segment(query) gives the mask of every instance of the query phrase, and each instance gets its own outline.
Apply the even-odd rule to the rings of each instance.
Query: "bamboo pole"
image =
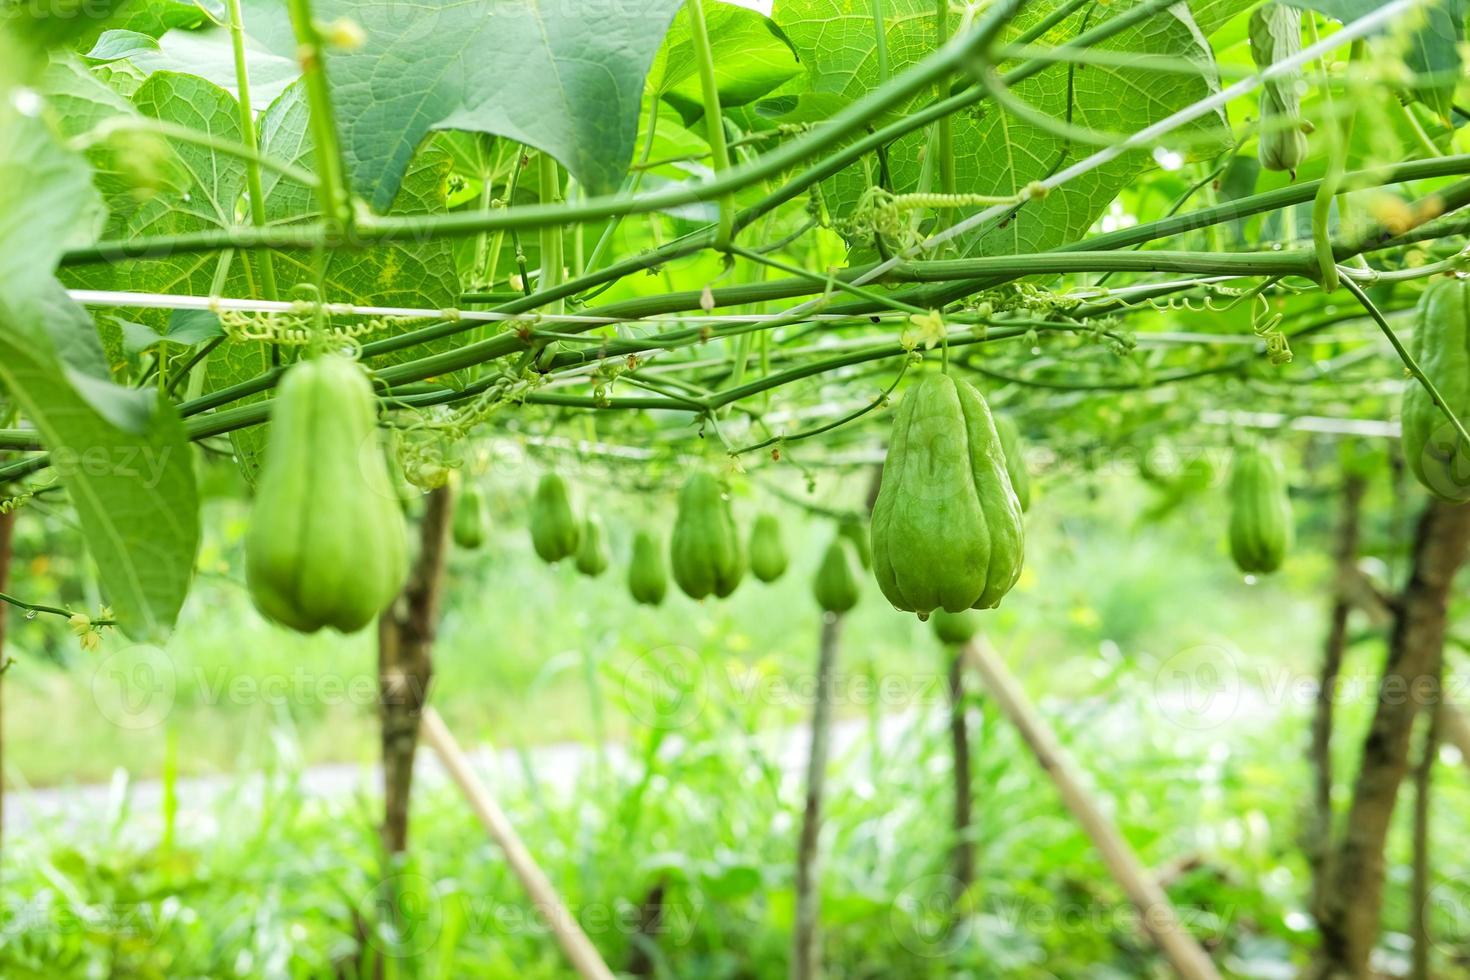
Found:
[[[963,648],[962,655],[977,672],[1004,714],[1015,725],[1047,774],[1052,778],[1063,801],[1097,848],[1109,870],[1139,912],[1142,923],[1177,973],[1186,980],[1220,980],[1220,976],[1206,952],[1184,927],[1165,893],[1139,860],[1115,825],[1106,817],[1083,784],[1078,767],[1027,698],[1018,681],[983,637],[978,637]]]
[[[453,780],[463,793],[491,838],[503,851],[507,861],[538,909],[544,916],[558,943],[580,977],[586,980],[614,980],[614,975],[560,898],[550,881],[537,864],[506,816],[471,769],[466,756],[433,707],[425,707],[421,719],[421,731],[424,739],[435,751]]]

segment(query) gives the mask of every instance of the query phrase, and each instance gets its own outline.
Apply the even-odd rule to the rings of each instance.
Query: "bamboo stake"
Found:
[[[963,649],[963,656],[976,671],[1006,716],[1015,725],[1047,774],[1052,778],[1063,801],[1097,848],[1110,871],[1139,912],[1142,923],[1178,974],[1186,980],[1220,980],[1220,976],[1206,952],[1183,926],[1166,894],[1139,860],[1115,825],[1107,818],[1084,787],[1078,767],[1059,742],[1052,730],[1031,704],[1017,680],[983,637],[978,637]]]
[[[473,772],[464,753],[433,707],[425,707],[421,719],[421,731],[425,740],[436,752],[452,778],[463,793],[491,838],[503,851],[507,861],[538,909],[543,914],[563,951],[579,975],[587,980],[614,980],[614,975],[558,895],[550,881],[536,863],[506,816]]]

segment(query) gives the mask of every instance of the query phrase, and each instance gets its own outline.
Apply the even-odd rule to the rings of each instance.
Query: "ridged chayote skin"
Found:
[[[1268,574],[1279,568],[1294,539],[1292,509],[1282,468],[1274,455],[1259,447],[1249,446],[1237,450],[1230,483],[1230,509],[1229,540],[1232,557],[1238,568],[1246,574]]]
[[[1457,277],[1438,280],[1429,287],[1420,299],[1412,352],[1423,372],[1435,384],[1450,411],[1463,423],[1470,427],[1470,281]],[[1402,440],[1406,462],[1420,483],[1436,496],[1455,503],[1470,502],[1470,445],[1466,444],[1420,382],[1410,379],[1405,390],[1402,411]]]
[[[738,531],[731,509],[718,480],[712,474],[700,471],[690,476],[679,493],[677,513],[671,543],[671,562],[674,579],[683,591],[692,598],[702,599],[711,594],[723,599],[736,589],[744,572],[744,556]]]
[[[387,489],[393,486],[376,433],[376,401],[368,378],[353,360],[331,355],[296,363],[283,375],[271,415],[271,427],[245,544],[247,583],[256,606],[267,618],[302,632],[312,633],[327,625],[347,634],[363,628],[395,599],[407,575],[406,528],[399,502]]]
[[[609,563],[600,520],[594,516],[588,518],[582,528],[581,537],[575,559],[575,566],[578,572],[589,577],[598,577],[605,571]]]
[[[788,559],[778,522],[771,514],[759,514],[753,523],[749,542],[749,564],[753,575],[762,582],[769,583],[776,581],[784,574],[788,566]]]
[[[910,390],[897,411],[871,524],[873,568],[882,592],[896,608],[926,617],[937,607],[951,612],[996,606],[1017,581],[1023,561],[1024,537],[1020,504],[1011,485],[1000,440],[985,401],[972,385],[943,374],[927,374]]]
[[[667,576],[660,542],[648,531],[640,531],[635,535],[628,575],[628,584],[630,592],[635,601],[642,604],[657,606],[664,600],[667,590]]]
[[[1001,441],[1002,449],[1006,460],[1007,472],[1023,513],[1029,510],[1031,495],[1030,479],[1016,422],[1008,416],[1000,414],[993,414],[992,418]]]
[[[859,586],[853,572],[848,554],[848,546],[841,537],[837,535],[828,546],[813,581],[813,594],[819,606],[825,613],[846,613],[857,604],[859,597]]]
[[[580,540],[580,526],[572,510],[568,491],[562,479],[556,473],[546,473],[539,482],[532,501],[529,524],[534,550],[545,562],[554,563],[575,554]]]

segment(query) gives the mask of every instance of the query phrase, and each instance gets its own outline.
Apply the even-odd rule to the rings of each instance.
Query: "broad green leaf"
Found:
[[[770,19],[751,9],[716,3],[707,9],[706,24],[713,56],[716,81],[722,109],[744,106],[766,95],[803,72],[793,44]],[[680,7],[652,73],[658,94],[676,108],[687,126],[703,116],[703,98],[698,66],[688,24],[687,7]]]
[[[222,329],[218,316],[209,310],[174,310],[169,315],[166,329],[159,331],[148,325],[119,318],[117,322],[121,329],[125,351],[130,354],[136,354],[154,347],[162,342],[188,347],[222,336]]]
[[[1404,61],[1412,71],[1425,80],[1412,88],[1415,97],[1448,124],[1453,116],[1455,92],[1462,75],[1461,47],[1465,38],[1466,0],[1438,0],[1422,10],[1426,21],[1409,39]]]
[[[76,55],[55,55],[39,79],[35,88],[45,99],[48,117],[56,131],[66,137],[72,137],[88,131],[108,119],[133,114],[132,106],[128,99],[110,89],[95,78]]]
[[[86,162],[62,150],[39,121],[14,114],[8,99],[0,113],[0,356],[0,379],[9,398],[41,435],[51,455],[51,469],[68,490],[107,597],[130,636],[157,637],[171,627],[189,586],[198,542],[198,519],[191,450],[172,406],[63,364],[57,345],[72,330],[93,330],[89,319],[58,296],[52,272],[64,246],[80,232],[88,237],[97,207]]]
[[[316,15],[324,21],[347,16],[362,25],[368,41],[359,51],[332,53],[327,62],[353,186],[379,211],[389,208],[424,136],[432,129],[461,129],[505,136],[553,154],[591,194],[616,190],[632,157],[645,78],[680,0],[653,0],[631,5],[615,0],[550,3],[539,0],[431,0],[409,5],[393,0],[333,1],[317,5]]]
[[[173,406],[152,392],[142,393],[62,371],[43,334],[23,306],[0,301],[0,378],[17,406],[39,432],[50,453],[51,469],[67,489],[98,570],[104,594],[128,634],[140,638],[160,637],[172,626],[192,579],[199,534],[197,504],[191,451]],[[137,419],[136,397],[158,398],[142,429],[119,427],[114,418]],[[107,394],[115,400],[113,418],[103,416],[93,406]],[[80,383],[91,389],[85,399],[75,386]]]
[[[1199,74],[1167,73],[1128,67],[1054,65],[1014,87],[1013,94],[1041,114],[1104,133],[1137,131],[1218,90],[1212,52],[1184,4],[1178,4],[1124,31],[1099,46],[1107,50],[1172,56],[1197,63]],[[953,145],[957,192],[994,196],[1008,196],[1092,154],[1098,147],[1079,143],[1047,127],[986,103],[953,118]],[[872,5],[858,0],[781,0],[774,15],[801,50],[814,89],[856,98],[878,84]],[[1008,221],[982,231],[968,240],[965,249],[971,254],[1010,254],[1043,250],[1080,238],[1122,189],[1154,162],[1140,151],[1123,156],[1067,183],[1041,200],[1031,202]],[[896,74],[934,49],[933,5],[922,0],[893,0],[885,4],[885,31],[891,69]],[[938,191],[929,131],[910,134],[887,147],[887,160],[894,191],[901,193]],[[829,208],[841,218],[850,217],[876,177],[864,163],[850,167],[823,185]],[[1223,114],[1213,114],[1180,129],[1174,137],[1186,159],[1216,153],[1230,141]],[[1135,4],[1114,2],[1105,8],[1087,6],[1049,31],[1039,43],[1058,44]],[[1019,31],[1045,17],[1061,0],[1025,5],[1012,30]],[[1215,18],[1234,7],[1218,2],[1209,6]],[[913,104],[927,102],[933,95],[920,95]]]
[[[234,95],[237,77],[230,39],[226,29],[212,25],[199,30],[174,29],[157,39],[142,33],[124,30],[107,30],[87,54],[88,58],[98,63],[127,62],[146,76],[158,71],[180,72],[205,78]],[[301,74],[295,58],[250,46],[245,49],[252,101],[263,103],[277,96]]]

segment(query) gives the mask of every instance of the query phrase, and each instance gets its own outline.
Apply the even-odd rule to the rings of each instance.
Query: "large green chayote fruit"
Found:
[[[897,411],[871,523],[874,573],[884,594],[894,606],[926,618],[937,607],[951,612],[996,606],[1017,581],[1023,561],[1024,537],[1020,504],[1012,487],[1001,443],[985,401],[972,385],[943,374],[927,374],[910,390]]]
[[[1470,280],[1457,277],[1437,280],[1424,293],[1417,308],[1417,324],[1412,343],[1412,354],[1426,376],[1437,387],[1448,409],[1464,424],[1470,425]],[[1405,390],[1402,409],[1402,435],[1405,460],[1419,482],[1438,497],[1457,503],[1470,502],[1470,448],[1420,382],[1413,378]]]
[[[711,473],[700,471],[690,476],[679,493],[677,513],[671,543],[671,562],[674,579],[683,591],[692,598],[702,599],[711,594],[723,599],[734,591],[743,576],[745,560],[738,531],[729,502],[718,480]]]
[[[342,356],[330,355],[294,363],[282,377],[271,414],[271,426],[245,544],[247,585],[255,605],[269,619],[307,634],[328,626],[349,634],[364,627],[395,599],[407,575],[406,527],[377,435],[377,405],[371,385],[358,363]]]

